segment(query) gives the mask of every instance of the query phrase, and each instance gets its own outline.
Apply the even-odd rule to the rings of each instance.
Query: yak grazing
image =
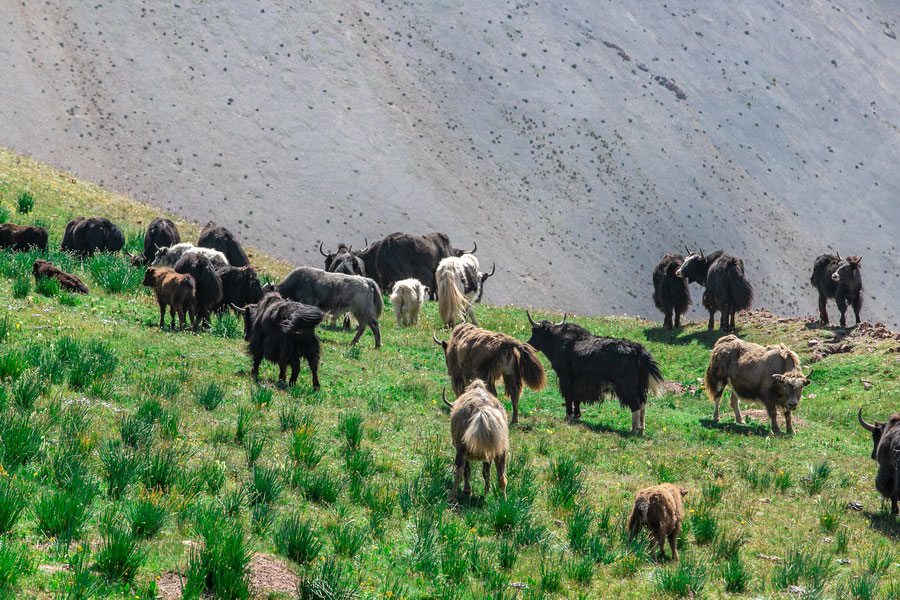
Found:
[[[221,302],[223,295],[222,282],[213,265],[207,257],[201,254],[193,253],[187,253],[178,260],[173,269],[178,273],[191,275],[195,282],[196,311],[197,317],[194,322],[195,328],[209,323],[211,311]]]
[[[665,541],[668,539],[673,559],[677,561],[678,557],[676,542],[680,532],[684,516],[682,497],[689,492],[682,487],[671,483],[662,484],[648,487],[640,491],[636,499],[628,524],[629,540],[634,539],[644,526],[648,528],[651,540],[650,551],[655,541],[658,548],[657,559],[665,559]]]
[[[44,228],[36,226],[23,226],[10,223],[0,224],[0,248],[11,248],[16,251],[27,252],[31,246],[35,247],[43,251],[47,250],[48,234]]]
[[[252,266],[238,267],[226,265],[213,267],[222,282],[223,295],[222,300],[212,309],[217,312],[225,310],[231,305],[240,307],[257,303],[261,300],[264,294],[261,283],[255,270]]]
[[[537,322],[525,311],[533,330],[528,344],[546,355],[558,377],[560,391],[565,401],[567,421],[578,421],[581,417],[580,403],[602,402],[605,395],[612,394],[618,398],[622,406],[627,406],[632,412],[632,433],[641,435],[645,428],[645,414],[648,391],[656,395],[662,392],[663,376],[658,364],[641,344],[627,339],[596,336],[580,326],[566,322],[565,314],[560,324],[545,320]]]
[[[112,253],[120,251],[125,243],[124,235],[120,229],[107,218],[99,217],[78,217],[68,222],[65,229],[60,250],[74,253],[80,256],[89,256],[96,252],[108,252]]]
[[[518,423],[518,402],[524,384],[535,391],[542,390],[546,383],[546,375],[533,347],[502,333],[485,330],[465,322],[455,327],[448,342],[438,340],[433,334],[433,340],[443,349],[452,387],[457,396],[463,394],[467,385],[475,379],[483,380],[489,392],[497,396],[495,382],[502,377],[506,392],[510,397],[513,407],[512,424]]]
[[[810,282],[818,291],[818,302],[820,318],[823,325],[828,325],[827,302],[828,298],[834,298],[841,314],[840,323],[840,328],[846,328],[846,311],[849,306],[853,308],[855,315],[856,325],[859,325],[862,302],[862,284],[860,268],[861,256],[853,255],[843,259],[838,255],[823,254],[815,260]]]
[[[506,458],[509,449],[508,428],[504,407],[495,396],[489,392],[484,381],[475,378],[452,404],[446,400],[446,388],[443,392],[443,401],[450,409],[451,431],[452,441],[456,451],[454,477],[454,483],[451,493],[451,501],[456,500],[460,479],[464,478],[464,494],[471,496],[471,485],[470,481],[471,469],[470,461],[482,461],[482,472],[485,483],[484,498],[490,492],[490,475],[491,461],[496,465],[499,493],[505,495],[507,480],[505,472]]]
[[[169,247],[180,243],[181,239],[177,228],[173,222],[167,218],[161,217],[157,217],[151,221],[144,236],[143,252],[137,255],[132,255],[126,252],[130,258],[132,266],[139,266],[148,264],[154,262],[158,248]]]
[[[163,267],[174,267],[181,258],[186,255],[200,255],[204,256],[212,263],[214,267],[228,266],[229,262],[223,253],[217,250],[209,248],[195,246],[188,242],[183,242],[171,246],[158,248],[154,259],[150,266]]]
[[[247,342],[247,350],[253,361],[251,374],[255,382],[259,380],[259,367],[263,358],[279,365],[278,385],[285,386],[286,366],[291,365],[290,386],[295,385],[300,369],[300,359],[305,358],[310,368],[314,390],[319,390],[318,367],[321,349],[319,340],[315,333],[315,327],[324,319],[324,313],[315,307],[285,299],[275,291],[266,294],[260,302],[243,307],[234,307],[244,315],[244,338]]]
[[[478,325],[474,312],[474,304],[481,301],[483,293],[483,285],[486,280],[495,273],[495,264],[490,273],[479,271],[479,263],[474,254],[465,254],[460,257],[449,257],[441,260],[435,273],[437,289],[439,315],[443,323],[450,328],[458,322],[464,321],[468,318],[473,324]]]
[[[197,246],[200,247],[210,248],[222,252],[230,265],[237,267],[242,267],[250,264],[247,256],[239,243],[231,232],[224,227],[218,226],[215,222],[209,221],[199,235]]]
[[[677,253],[668,253],[660,261],[652,273],[652,282],[654,287],[653,300],[655,305],[664,315],[664,327],[669,330],[681,327],[681,318],[687,311],[691,303],[690,293],[687,280],[677,275],[677,271],[682,265],[684,261],[683,257]]]
[[[858,419],[862,427],[872,433],[873,447],[871,458],[878,463],[878,469],[875,481],[876,488],[882,496],[891,501],[891,513],[897,516],[900,499],[900,413],[892,414],[887,422],[877,422],[873,425],[866,422],[862,416],[862,407],[858,413]]]
[[[690,252],[676,273],[690,282],[698,283],[706,288],[702,298],[702,304],[710,312],[708,329],[715,329],[715,312],[721,312],[720,327],[721,331],[735,331],[735,316],[737,312],[749,309],[752,305],[754,295],[752,287],[745,277],[743,261],[727,254],[720,250],[706,256],[702,251],[698,252]]]
[[[142,285],[153,288],[156,296],[160,311],[160,329],[164,328],[166,306],[170,308],[171,329],[175,330],[175,315],[178,314],[179,325],[182,329],[186,322],[185,314],[189,318],[192,326],[196,326],[196,318],[195,279],[189,274],[181,274],[168,267],[149,267],[146,271]]]
[[[350,312],[359,324],[351,344],[357,344],[367,326],[371,329],[375,338],[375,348],[381,348],[381,336],[378,322],[383,310],[383,300],[380,287],[370,278],[328,272],[312,267],[298,267],[289,274],[284,281],[274,286],[266,286],[265,291],[274,289],[285,298],[317,307],[323,311],[335,315]]]
[[[59,283],[60,287],[71,292],[85,294],[89,293],[87,286],[76,276],[62,271],[46,260],[39,259],[34,261],[32,270],[35,281],[43,277],[56,279]]]
[[[791,412],[799,407],[803,388],[811,382],[802,374],[799,356],[784,345],[763,346],[741,340],[732,334],[719,339],[713,348],[704,380],[704,387],[709,397],[715,403],[713,422],[719,422],[719,402],[726,386],[732,387],[731,402],[737,424],[744,424],[739,405],[741,399],[757,403],[765,407],[771,422],[772,431],[777,435],[781,435],[776,411],[780,409],[785,417],[787,432],[793,434]]]
[[[390,297],[390,301],[393,307],[398,327],[403,326],[408,326],[417,324],[428,290],[422,283],[415,279],[407,279],[395,282]]]

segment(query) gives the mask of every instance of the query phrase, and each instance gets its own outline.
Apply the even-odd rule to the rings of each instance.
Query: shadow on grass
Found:
[[[663,343],[673,345],[687,345],[695,342],[707,348],[712,348],[718,339],[730,333],[717,330],[706,330],[689,333],[685,335],[679,335],[683,328],[668,330],[662,327],[652,327],[644,330],[644,334],[648,340],[659,343]]]
[[[865,511],[864,514],[870,522],[872,528],[889,537],[896,539],[900,539],[900,519],[896,516],[892,515],[885,511],[873,512]]]
[[[705,419],[701,418],[700,421],[701,426],[708,429],[713,429],[724,432],[745,435],[751,435],[761,437],[767,437],[772,433],[770,425],[758,424],[739,424],[735,422],[716,422],[711,419]]]

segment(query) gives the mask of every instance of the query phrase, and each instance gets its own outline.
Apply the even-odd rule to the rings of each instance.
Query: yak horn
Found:
[[[687,245],[685,245],[685,249],[688,256],[692,253]]]
[[[446,404],[450,409],[451,407],[452,410],[453,404],[447,401],[446,398],[446,388],[443,388],[442,395],[442,399],[445,405]]]
[[[876,430],[876,427],[866,422],[862,417],[862,407],[860,407],[858,414],[858,420],[862,427],[868,431],[872,432]]]
[[[476,253],[477,249],[477,242],[473,242],[474,247],[470,253],[474,255]]]
[[[562,320],[558,323],[555,325],[561,325],[565,323],[567,318],[567,313],[564,313],[564,316]]]
[[[539,322],[538,324],[530,315],[529,311],[527,309],[526,311],[526,315],[530,323],[533,327],[535,327],[539,326]]]
[[[839,252],[836,252],[837,259],[840,261],[843,260],[840,255]]]
[[[320,242],[319,250],[321,255],[327,258],[329,255],[323,251],[323,244],[324,243]]]
[[[700,251],[700,255],[701,259],[705,258],[705,254],[701,247]]]
[[[443,343],[439,340],[437,338],[435,333],[433,331],[432,337],[435,343],[436,344],[443,347]]]
[[[483,282],[489,277],[493,276],[495,274],[496,266],[494,262],[492,266],[492,271],[489,273],[483,273],[482,278],[482,282]]]
[[[230,303],[230,305],[233,309],[239,313],[243,314],[247,311],[247,306],[241,307],[239,307],[232,303]]]

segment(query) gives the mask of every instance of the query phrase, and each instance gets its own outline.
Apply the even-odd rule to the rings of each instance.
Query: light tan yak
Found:
[[[668,539],[674,561],[678,559],[676,543],[681,528],[684,515],[682,497],[688,493],[682,486],[666,483],[646,488],[638,493],[628,525],[629,539],[633,539],[645,525],[649,529],[651,540],[651,549],[654,541],[658,547],[658,558],[665,559],[664,542]]]
[[[484,497],[487,497],[490,489],[490,473],[491,461],[496,464],[499,493],[504,495],[507,481],[505,471],[506,455],[509,447],[507,419],[504,407],[493,394],[487,391],[484,380],[476,379],[465,390],[452,404],[446,400],[446,388],[443,393],[443,401],[450,409],[451,431],[453,444],[456,450],[454,485],[451,494],[451,500],[456,500],[460,479],[464,477],[464,493],[471,496],[471,485],[470,480],[471,470],[470,461],[483,461],[482,470],[485,483]]]
[[[518,423],[518,402],[524,384],[535,391],[542,390],[546,383],[546,375],[533,347],[508,335],[483,329],[464,322],[454,328],[449,342],[440,341],[433,335],[434,342],[443,348],[452,387],[456,396],[462,395],[468,384],[477,378],[483,380],[489,393],[497,396],[495,382],[502,377],[505,389],[513,405],[513,424]]]
[[[777,435],[781,434],[777,421],[776,411],[780,409],[785,417],[787,432],[793,434],[791,412],[798,407],[804,387],[810,383],[800,370],[801,364],[798,355],[783,344],[764,346],[744,341],[731,334],[719,339],[713,348],[704,381],[705,390],[715,404],[713,420],[719,422],[719,402],[726,386],[732,387],[731,402],[737,424],[744,424],[739,405],[741,399],[759,404],[765,407],[771,422],[772,431]]]

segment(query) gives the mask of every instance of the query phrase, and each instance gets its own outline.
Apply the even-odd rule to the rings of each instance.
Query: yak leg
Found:
[[[365,330],[366,326],[364,322],[360,321],[355,335],[352,341],[351,340],[351,345],[355,345],[359,341]]]
[[[678,554],[676,546],[677,539],[681,528],[680,524],[676,524],[672,532],[670,532],[668,538],[673,560],[678,561]]]
[[[179,330],[183,330],[186,320],[184,306],[180,307],[178,311],[179,323]]]
[[[253,365],[251,371],[251,375],[254,381],[258,383],[259,377],[259,370],[260,364],[262,360],[261,356],[257,358],[255,357],[253,361]]]
[[[708,330],[714,330],[715,328],[715,311],[711,310],[710,309],[709,314]]]
[[[846,328],[846,316],[847,304],[846,300],[843,296],[839,295],[835,298],[841,316],[840,319],[840,328]]]
[[[859,326],[860,321],[861,299],[858,299],[853,302],[853,306],[855,317],[855,326]]]
[[[657,551],[656,556],[658,560],[665,560],[665,541],[666,537],[660,528],[651,528],[650,536],[651,540],[650,548],[655,543],[657,546]]]
[[[465,460],[464,473],[464,487],[463,491],[467,496],[471,496],[472,492],[470,479],[471,475],[471,463],[467,460]]]
[[[506,497],[506,493],[505,491],[507,482],[507,478],[505,474],[506,462],[506,458],[505,454],[495,458],[495,464],[497,472],[498,488],[499,493]]]
[[[786,430],[789,435],[794,433],[792,425],[792,412],[789,410],[785,410],[783,414],[785,418],[786,424]]]
[[[776,409],[773,403],[769,402],[766,407],[767,412],[770,419],[771,425],[772,430],[775,435],[781,435],[782,433],[778,424],[777,419],[777,414]]]
[[[631,433],[639,436],[643,434],[644,427],[643,422],[643,415],[644,409],[640,407],[639,409],[632,411],[632,428]]]
[[[731,391],[730,401],[735,417],[736,423],[740,424],[744,424],[744,420],[741,413],[740,408],[740,398],[737,394],[733,388]]]
[[[165,325],[165,313],[166,307],[164,303],[160,302],[159,304],[160,312],[160,320],[159,327],[160,329],[164,329]]]
[[[455,461],[454,480],[454,484],[451,493],[451,500],[455,501],[457,497],[457,494],[460,481],[462,479],[467,462],[464,450],[460,446],[457,450]]]
[[[829,323],[829,318],[827,312],[827,297],[820,293],[818,305],[819,305],[820,321],[821,319],[822,324],[827,326]]]
[[[312,377],[312,384],[314,390],[320,390],[320,383],[318,377],[318,367],[319,361],[318,356],[312,357],[307,356],[307,362],[310,368]]]
[[[645,428],[645,422],[646,404],[645,404],[641,407],[640,412],[640,425],[642,430],[646,429]]]
[[[279,363],[279,373],[277,385],[280,387],[286,387],[286,373],[287,363]]]
[[[479,324],[476,318],[473,306],[469,305],[466,310],[467,313],[470,319],[472,324],[478,326]]]
[[[291,369],[291,375],[289,383],[290,386],[294,386],[298,377],[300,370],[300,362],[298,357],[297,359],[290,363]]]
[[[484,498],[487,499],[490,489],[490,473],[491,465],[490,461],[486,461],[482,463],[482,473],[485,483],[484,494]]]
[[[380,328],[378,324],[377,319],[373,319],[372,323],[369,325],[372,330],[373,334],[375,338],[375,348],[377,349],[382,346],[381,339]]]
[[[509,375],[503,375],[503,379],[506,392],[509,396],[511,400],[513,408],[513,417],[511,423],[514,424],[518,422],[518,406],[519,400],[522,390],[522,382],[517,373]]]

